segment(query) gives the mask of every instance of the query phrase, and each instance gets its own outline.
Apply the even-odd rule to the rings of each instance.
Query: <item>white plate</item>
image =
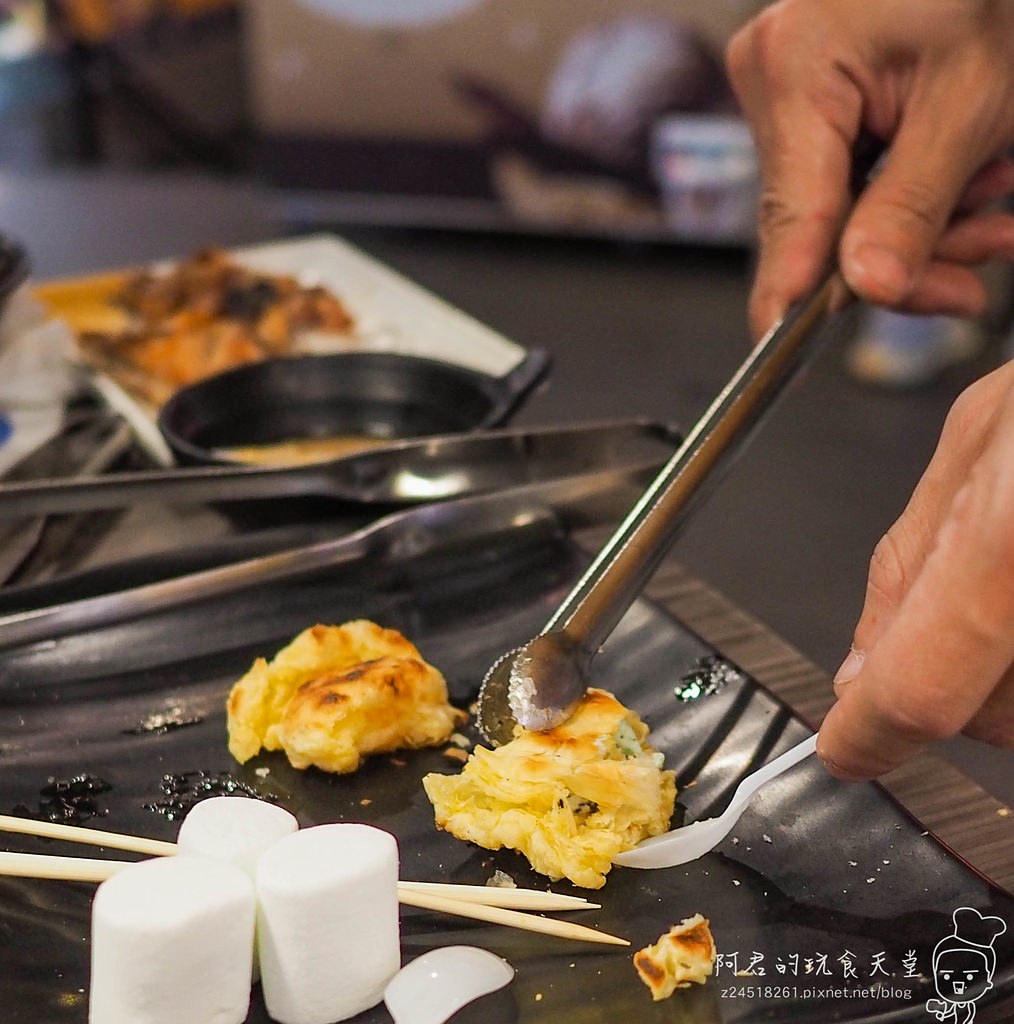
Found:
[[[249,268],[268,273],[287,273],[297,277],[302,285],[321,285],[333,292],[352,313],[356,324],[350,347],[369,350],[390,351],[439,359],[499,377],[505,375],[525,358],[525,349],[335,236],[319,235],[237,250],[232,255]],[[323,352],[343,348],[338,335],[317,335],[303,345]]]
[[[334,235],[316,235],[232,250],[231,256],[254,271],[295,276],[303,286],[324,286],[336,296],[351,313],[356,327],[347,334],[316,332],[303,335],[296,350],[319,353],[345,350],[394,352],[437,359],[498,377],[503,377],[526,359],[525,349]],[[173,458],[157,429],[150,408],[108,376],[100,375],[95,382],[104,399],[133,426],[142,445],[160,464],[171,465]]]

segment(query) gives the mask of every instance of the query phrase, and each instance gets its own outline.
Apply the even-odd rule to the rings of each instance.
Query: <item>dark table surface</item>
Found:
[[[748,343],[744,319],[751,256],[738,251],[336,225],[342,236],[524,346],[547,346],[555,359],[550,382],[531,398],[516,422],[532,424],[638,413],[691,424],[740,362]],[[675,554],[682,562],[831,673],[846,650],[862,598],[869,552],[905,502],[935,443],[946,410],[961,387],[990,364],[990,353],[918,395],[880,393],[858,387],[841,371],[841,345],[832,344],[781,406],[677,543]],[[290,222],[291,203],[255,183],[187,175],[68,171],[36,175],[0,174],[0,228],[28,245],[38,280],[88,273],[190,252],[209,243],[237,247],[322,228]],[[1010,756],[959,739],[946,746],[945,754],[1004,802],[1014,803]]]
[[[750,255],[735,251],[335,226],[346,238],[521,344],[547,346],[555,357],[551,382],[529,401],[517,422],[532,423],[639,413],[690,424],[741,360],[748,342],[743,318],[750,274]],[[918,394],[881,393],[858,387],[841,372],[841,346],[832,346],[782,404],[744,457],[676,544],[677,558],[832,673],[846,650],[861,603],[869,555],[880,535],[900,512],[935,443],[945,412],[960,389],[998,358],[992,351]],[[254,183],[189,176],[70,172],[33,175],[0,174],[0,228],[27,241],[39,280],[78,274],[189,252],[204,244],[244,245],[320,227],[290,223],[293,204]],[[1008,756],[958,738],[945,746],[946,755],[997,796],[1014,804],[1014,778]]]
[[[860,389],[842,374],[840,345],[832,345],[786,399],[746,455],[689,526],[649,593],[790,703],[805,719],[818,722],[830,699],[828,676],[846,649],[861,602],[869,551],[902,507],[930,453],[947,407],[964,384],[988,365],[988,355],[919,395],[883,394]],[[551,381],[530,399],[517,421],[531,424],[639,413],[690,424],[740,361],[747,347],[744,313],[750,275],[750,255],[733,251],[337,226],[336,232],[521,344],[546,346],[555,356]],[[0,173],[0,230],[21,238],[29,248],[39,281],[182,255],[208,243],[237,246],[279,238],[310,226],[288,223],[280,197],[252,183],[168,175],[129,176],[71,173],[27,177]],[[1010,755],[957,740],[938,751],[975,781],[936,761],[921,762],[888,783],[899,798],[985,872],[1010,887],[1014,828],[1003,804],[1014,802]],[[141,543],[161,522],[134,518],[111,544]],[[183,529],[226,530],[211,513],[185,513]]]

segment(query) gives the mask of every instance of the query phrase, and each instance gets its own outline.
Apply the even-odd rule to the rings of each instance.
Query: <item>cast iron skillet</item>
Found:
[[[230,461],[219,449],[294,440],[346,435],[363,435],[382,438],[405,438],[485,428],[503,424],[548,371],[550,360],[546,350],[534,349],[506,376],[496,377],[437,360],[395,353],[353,352],[280,358],[249,364],[209,377],[178,391],[162,408],[157,424],[180,464],[216,464]]]

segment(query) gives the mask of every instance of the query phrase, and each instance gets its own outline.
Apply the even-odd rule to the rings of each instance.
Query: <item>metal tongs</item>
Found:
[[[815,347],[828,316],[843,306],[851,296],[842,278],[834,271],[809,298],[795,307],[752,351],[614,533],[538,636],[501,657],[488,671],[479,693],[478,728],[494,746],[510,741],[517,724],[540,732],[553,728],[567,721],[585,694],[592,659],[649,578],[704,493],[704,483],[712,484],[740,451],[749,435]]]
[[[18,512],[106,507],[130,500],[174,497],[232,499],[245,495],[321,493],[366,504],[416,503],[342,536],[130,588],[0,615],[0,649],[112,624],[262,584],[369,562],[371,575],[392,567],[404,573],[428,559],[488,552],[492,545],[561,536],[565,530],[618,518],[679,438],[674,428],[641,418],[564,427],[518,428],[405,442],[317,466],[272,470],[219,469],[110,475],[108,487],[104,479],[0,488],[0,505]]]
[[[286,499],[315,497],[359,505],[399,506],[420,504],[618,466],[629,460],[625,449],[639,441],[675,443],[679,438],[675,428],[640,417],[555,427],[510,428],[396,441],[355,454],[313,464],[261,468],[236,465],[115,473],[76,478],[0,484],[0,518],[115,508],[146,502],[228,502],[251,499]]]
[[[479,692],[477,719],[481,732],[494,746],[510,741],[517,725],[543,732],[568,720],[587,690],[590,662],[655,569],[706,490],[741,451],[758,424],[824,337],[828,320],[854,298],[840,273],[833,268],[810,294],[790,309],[750,353],[582,576],[539,635],[501,657],[488,671]],[[885,152],[882,141],[864,132],[854,146],[850,189],[858,197]]]

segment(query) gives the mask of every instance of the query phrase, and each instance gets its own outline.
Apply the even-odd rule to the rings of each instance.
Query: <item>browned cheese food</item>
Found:
[[[400,633],[365,620],[355,620],[340,626],[315,625],[298,636],[270,661],[260,657],[231,690],[227,704],[230,753],[243,763],[262,750],[283,750],[295,768],[314,766],[330,772],[354,772],[365,755],[386,751],[435,745],[446,741],[463,715],[449,704],[444,676]]]
[[[634,955],[634,965],[643,982],[647,985],[656,1001],[667,998],[678,988],[688,987],[692,984],[703,984],[712,973],[716,957],[716,950],[708,920],[699,913],[674,926],[655,943],[640,950]]]
[[[422,782],[434,809],[437,826],[488,849],[508,848],[521,852],[536,870],[554,879],[566,877],[577,885],[597,889],[604,884],[614,856],[667,829],[675,800],[674,772],[662,769],[662,755],[647,744],[648,728],[637,715],[606,691],[592,688],[568,722],[545,733],[516,728],[514,740],[492,750],[477,746],[458,775],[428,774]]]

